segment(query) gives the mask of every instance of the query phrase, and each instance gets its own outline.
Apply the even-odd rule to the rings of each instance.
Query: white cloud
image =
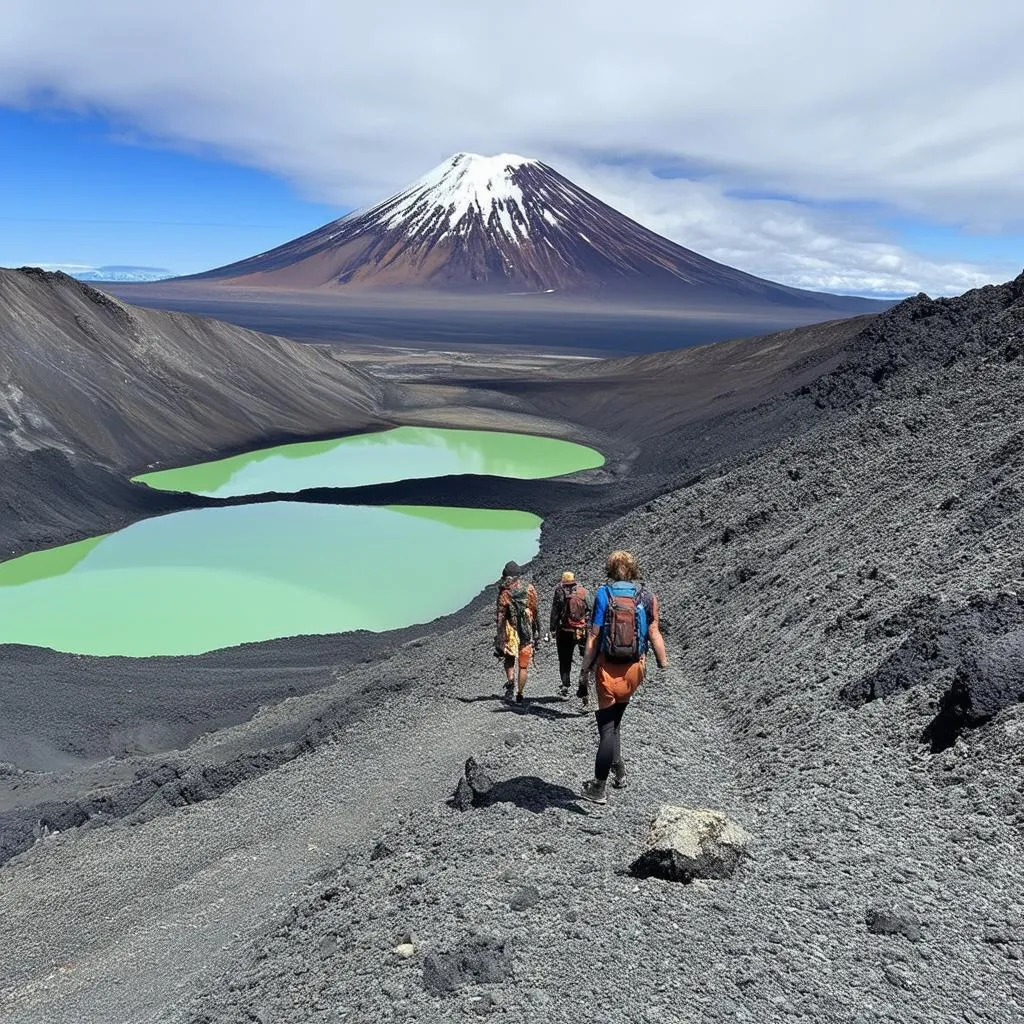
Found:
[[[1010,231],[1024,220],[1024,63],[1017,52],[1024,33],[1024,6],[999,0],[863,0],[859,2],[725,0],[715,5],[662,0],[559,0],[521,0],[515,5],[488,5],[475,0],[384,0],[361,6],[316,0],[179,0],[174,5],[115,0],[85,6],[76,0],[6,0],[0,44],[0,102],[30,104],[43,101],[106,112],[124,126],[174,144],[213,151],[281,175],[313,197],[348,207],[379,199],[456,150],[525,152],[562,167],[598,165],[616,155],[710,173],[721,191],[756,187],[817,201],[866,200],[937,221]],[[787,272],[823,279],[848,256],[850,280],[959,280],[970,268],[934,267],[879,241],[873,250],[851,221],[837,225],[847,240],[801,222],[793,205],[768,216],[763,207],[736,200],[684,216],[687,232],[740,220],[758,239],[712,237],[712,255],[746,246],[782,280],[789,246],[813,239],[817,248]],[[650,224],[680,190],[671,182],[649,183],[639,171],[634,204]]]
[[[932,295],[958,294],[967,289],[1008,278],[1020,272],[1020,266],[931,260],[913,253],[891,241],[865,236],[864,225],[790,201],[732,198],[718,184],[680,179],[662,180],[643,170],[579,166],[564,168],[572,179],[607,202],[652,229],[710,258],[754,274],[806,289],[856,294],[902,295],[924,291]]]

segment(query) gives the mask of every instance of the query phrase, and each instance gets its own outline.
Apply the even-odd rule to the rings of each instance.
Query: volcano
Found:
[[[541,161],[508,154],[489,157],[459,152],[408,187],[368,210],[353,213],[259,255],[181,280],[284,289],[443,291],[459,293],[590,295],[618,299],[665,299],[700,306],[787,306],[856,312],[882,309],[882,304],[870,300],[805,291],[764,280],[706,258],[659,235],[612,208]]]

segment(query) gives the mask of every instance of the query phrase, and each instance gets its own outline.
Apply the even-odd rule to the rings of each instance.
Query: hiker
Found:
[[[588,678],[594,670],[597,701],[596,719],[599,735],[599,743],[593,779],[584,783],[582,793],[585,799],[597,804],[606,804],[606,784],[610,774],[617,789],[626,786],[626,769],[620,747],[620,724],[629,700],[645,678],[647,649],[652,647],[659,668],[667,667],[667,654],[659,623],[659,602],[657,596],[640,581],[636,558],[629,552],[617,549],[608,557],[606,568],[608,582],[596,590],[590,630],[581,665],[577,694],[584,703],[588,703]]]
[[[495,654],[503,658],[506,678],[505,695],[510,698],[514,689],[516,703],[523,703],[528,670],[539,634],[537,593],[533,585],[525,582],[520,578],[524,570],[513,560],[504,566],[499,585],[496,610],[496,627]]]
[[[577,582],[573,571],[565,571],[555,589],[551,606],[549,632],[544,639],[549,641],[552,633],[555,637],[561,683],[560,692],[562,697],[569,697],[574,651],[578,649],[582,659],[586,641],[587,629],[592,609],[589,592]]]

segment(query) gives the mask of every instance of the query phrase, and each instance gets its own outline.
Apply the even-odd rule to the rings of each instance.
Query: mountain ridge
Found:
[[[588,295],[608,297],[670,299],[696,305],[786,306],[848,312],[878,311],[885,306],[876,300],[806,291],[762,279],[699,255],[630,219],[541,161],[509,154],[491,157],[459,152],[405,188],[366,210],[356,211],[258,255],[205,272],[174,279],[285,289],[394,290]]]

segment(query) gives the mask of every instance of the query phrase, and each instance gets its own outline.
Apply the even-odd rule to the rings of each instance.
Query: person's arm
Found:
[[[667,667],[668,661],[666,648],[663,636],[660,630],[660,623],[659,619],[660,609],[657,595],[652,595],[652,619],[648,628],[650,644],[653,649],[658,667],[663,669]]]
[[[539,605],[537,592],[533,584],[528,584],[527,602],[532,624],[532,640],[536,645],[540,638],[539,611]]]
[[[597,660],[599,639],[607,606],[607,602],[604,590],[599,588],[595,597],[590,628],[588,632],[586,646],[581,660],[580,677],[581,685],[586,681]]]
[[[601,626],[592,626],[588,633],[586,647],[581,662],[580,675],[582,680],[586,679],[593,670],[597,658],[598,648],[598,641],[601,630]]]
[[[506,606],[508,602],[508,594],[507,590],[499,589],[496,605],[496,630],[500,633],[504,624]]]

